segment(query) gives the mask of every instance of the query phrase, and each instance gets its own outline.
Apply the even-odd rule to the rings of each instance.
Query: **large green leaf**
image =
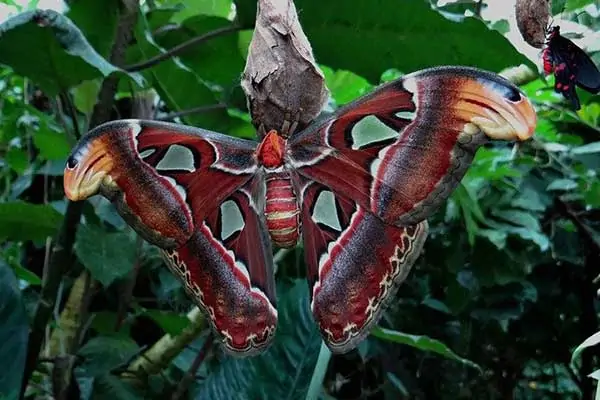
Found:
[[[99,228],[88,225],[83,225],[78,229],[75,247],[75,251],[77,255],[86,268],[90,271],[93,277],[98,280],[105,286],[110,285],[114,280],[125,276],[131,271],[136,258],[136,247],[134,241],[126,234],[122,232],[114,233],[109,233]]]
[[[115,37],[121,0],[104,0],[100,1],[94,0],[73,0],[69,2],[69,10],[65,15],[72,20],[83,33],[88,41],[97,52],[104,57],[108,59]]]
[[[179,55],[182,62],[196,73],[203,80],[216,83],[224,87],[238,86],[245,62],[238,48],[238,32],[230,32],[219,36],[212,38],[201,44],[194,46],[187,51]],[[225,18],[210,16],[195,16],[185,20],[179,28],[166,30],[160,35],[155,35],[155,41],[164,48],[170,48],[198,36],[203,35],[218,29],[226,29],[233,24]]]
[[[278,281],[278,326],[273,345],[264,353],[256,357],[241,359],[230,357],[223,361],[217,370],[212,371],[196,394],[197,399],[291,399],[304,399],[317,360],[321,340],[309,309],[308,288],[305,280],[297,280],[292,283]]]
[[[172,111],[181,111],[203,106],[215,105],[220,102],[211,90],[193,70],[186,66],[177,58],[171,58],[143,71],[144,75]],[[165,51],[154,41],[149,32],[151,31],[145,18],[141,15],[136,30],[137,46],[132,47],[127,55],[128,63],[133,64],[149,59]],[[185,123],[203,128],[227,132],[240,123],[229,116],[226,109],[218,108],[207,112],[192,114],[182,118]]]
[[[382,72],[390,68],[396,68],[404,72],[408,72],[439,65],[469,65],[497,72],[505,68],[523,63],[532,64],[521,54],[497,31],[488,29],[485,23],[475,18],[465,18],[458,22],[447,19],[431,8],[430,3],[422,0],[387,1],[357,0],[338,1],[296,0],[296,6],[302,26],[311,44],[318,62],[336,69],[350,70],[374,82],[378,82]],[[236,4],[241,21],[248,22],[254,18],[256,1],[238,0]]]
[[[78,84],[82,81],[108,75],[122,70],[111,64],[93,49],[77,26],[68,18],[63,15],[51,10],[35,10],[22,13],[0,24],[0,62],[9,66],[18,73],[31,79],[37,84],[48,94],[53,94]]]
[[[475,363],[459,356],[451,350],[448,346],[441,342],[428,336],[407,334],[405,333],[384,328],[376,327],[371,333],[373,337],[393,342],[407,345],[425,351],[430,351],[441,355],[445,357],[459,362],[482,371],[480,367]]]
[[[0,359],[5,360],[5,367],[0,375],[0,399],[17,399],[22,382],[27,348],[29,325],[20,289],[11,268],[0,260]]]
[[[99,336],[89,340],[79,351],[78,355],[83,359],[82,364],[78,367],[84,376],[91,377],[101,376],[108,373],[117,367],[125,365],[132,357],[140,351],[139,347],[132,339],[120,336]]]
[[[21,240],[43,240],[49,236],[54,236],[62,220],[61,214],[49,205],[41,205],[28,203],[19,201],[0,204],[0,240],[4,239]]]

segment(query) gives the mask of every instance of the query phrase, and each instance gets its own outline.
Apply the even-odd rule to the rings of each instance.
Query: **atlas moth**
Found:
[[[529,100],[518,88],[496,74],[466,67],[439,67],[416,72],[386,84],[328,116],[319,118],[304,130],[286,135],[271,129],[255,142],[187,126],[153,121],[123,120],[108,122],[90,131],[74,148],[65,166],[64,187],[67,198],[77,202],[99,193],[113,202],[121,216],[147,241],[161,248],[170,270],[179,277],[189,295],[205,313],[225,350],[234,355],[251,355],[262,351],[271,343],[276,331],[277,315],[272,247],[290,247],[303,240],[310,291],[310,306],[325,343],[335,353],[351,351],[366,336],[396,292],[422,250],[428,231],[427,219],[441,206],[462,179],[478,148],[490,140],[526,140],[533,135],[537,117]]]

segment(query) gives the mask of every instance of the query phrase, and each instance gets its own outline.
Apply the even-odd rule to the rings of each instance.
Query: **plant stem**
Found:
[[[213,335],[210,330],[202,347],[185,375],[180,381],[176,389],[171,398],[171,400],[178,400],[184,396],[186,391],[191,383],[195,380],[196,374],[200,366],[206,357],[209,351],[213,341]]]
[[[176,119],[174,118],[182,117],[193,114],[197,114],[211,111],[221,109],[226,109],[227,105],[219,103],[219,104],[195,107],[193,108],[171,113],[168,114],[160,118],[157,118],[157,120],[166,121],[170,121]]]
[[[214,38],[241,30],[240,26],[234,25],[230,25],[208,32],[193,38],[174,47],[163,53],[161,53],[145,61],[124,67],[125,70],[129,72],[135,72],[150,68],[172,57],[176,56],[193,47]]]

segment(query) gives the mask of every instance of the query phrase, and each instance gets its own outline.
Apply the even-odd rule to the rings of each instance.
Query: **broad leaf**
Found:
[[[89,340],[79,351],[78,355],[84,359],[80,367],[83,376],[94,377],[101,376],[108,373],[117,367],[125,365],[129,360],[139,352],[139,347],[132,339],[119,336],[99,336]]]
[[[123,71],[111,64],[93,49],[77,26],[62,14],[51,10],[35,10],[22,13],[0,24],[0,62],[9,66],[18,73],[31,79],[37,84],[48,94],[55,94],[78,84],[83,81]]]
[[[209,375],[196,394],[195,399],[226,399],[230,398],[243,399],[304,399],[316,364],[321,340],[309,309],[308,288],[305,280],[297,280],[292,284],[279,280],[278,285],[278,326],[273,345],[264,353],[256,357],[241,359],[229,357],[221,362],[220,366]]]
[[[143,75],[152,83],[154,88],[171,111],[181,111],[203,106],[213,106],[220,102],[216,96],[194,71],[186,66],[176,58],[171,58],[143,71]],[[137,44],[130,49],[127,56],[129,65],[147,60],[165,51],[151,38],[149,24],[141,15],[135,33]],[[182,118],[184,123],[222,132],[229,132],[236,121],[229,116],[226,109],[219,108],[206,112],[191,114]]]
[[[136,259],[136,247],[134,241],[126,234],[121,232],[117,233],[109,233],[99,228],[88,225],[83,225],[78,229],[75,247],[75,252],[85,267],[91,272],[92,276],[106,286],[110,285],[114,280],[126,276],[131,270]]]
[[[62,220],[61,214],[49,205],[41,205],[28,203],[21,201],[17,201],[0,204],[0,239],[25,240],[44,240],[46,237],[55,235]]]
[[[1,323],[0,336],[0,359],[5,360],[6,364],[0,376],[0,399],[17,399],[19,393],[23,377],[27,347],[29,328],[29,323],[24,304],[19,287],[12,270],[4,262],[0,261],[0,319]]]
[[[74,0],[69,2],[69,9],[66,16],[74,22],[83,33],[90,44],[103,57],[108,58],[115,38],[119,14],[120,0],[104,0],[100,1],[92,0]]]
[[[315,0],[297,0],[295,3],[302,27],[311,43],[316,58],[319,62],[336,69],[350,70],[376,83],[384,70],[395,68],[406,73],[438,65],[469,65],[497,72],[505,68],[525,63],[533,67],[532,63],[521,54],[499,32],[488,29],[483,21],[470,17],[459,22],[451,21],[432,9],[429,2],[418,0],[375,2],[368,0],[346,0],[341,7],[339,2]],[[236,0],[238,17],[242,23],[251,24],[256,14],[256,2],[247,0]]]
[[[371,333],[372,336],[385,340],[408,345],[424,351],[431,351],[453,360],[457,361],[466,365],[477,369],[481,372],[481,367],[475,363],[459,356],[443,343],[439,341],[426,336],[412,335],[392,330],[379,327],[376,327]]]

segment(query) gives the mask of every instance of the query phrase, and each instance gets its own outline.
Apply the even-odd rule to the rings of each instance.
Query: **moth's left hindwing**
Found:
[[[308,277],[311,289],[311,309],[326,344],[334,353],[344,353],[354,348],[369,332],[379,319],[383,310],[396,293],[399,286],[406,278],[411,268],[421,251],[427,236],[428,226],[426,221],[408,227],[397,227],[386,224],[379,218],[345,197],[316,182],[297,176],[295,181],[302,198],[302,212],[303,238]]]
[[[165,258],[172,271],[181,278],[188,293],[207,314],[214,330],[228,352],[234,355],[250,355],[261,351],[270,344],[275,333],[277,321],[276,301],[271,242],[267,232],[263,214],[264,194],[262,176],[257,176],[227,198],[196,230],[188,242],[177,250],[164,250]]]

